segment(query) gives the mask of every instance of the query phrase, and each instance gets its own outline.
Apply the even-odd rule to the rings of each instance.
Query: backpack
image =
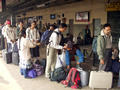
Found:
[[[68,75],[66,80],[61,81],[62,84],[66,86],[70,87],[74,89],[76,89],[80,87],[81,87],[80,74],[80,72],[75,68],[71,68]]]
[[[37,74],[35,70],[33,69],[29,71],[28,72],[28,77],[32,78],[36,78],[37,76]]]
[[[97,42],[98,36],[96,37],[94,37],[92,44],[92,49],[94,53],[97,53]],[[104,40],[106,39],[104,38],[106,37],[102,36]]]
[[[94,53],[97,53],[97,38],[99,37],[94,37],[92,44],[92,49]]]
[[[41,41],[40,41],[42,45],[48,45],[50,43],[49,40],[50,37],[53,32],[54,32],[58,35],[60,35],[60,33],[55,31],[51,31],[47,30],[48,31],[45,31],[41,37]]]
[[[50,73],[50,77],[48,78],[52,81],[54,81],[61,82],[63,80],[65,80],[67,75],[63,67],[60,67],[54,70],[54,71]]]
[[[35,72],[36,71],[37,76],[39,76],[43,74],[44,73],[44,69],[43,66],[39,65],[41,64],[36,64],[35,62],[34,67]]]
[[[50,77],[48,78],[52,81],[54,81],[61,82],[63,80],[65,80],[67,76],[67,72],[65,70],[62,62],[59,56],[60,63],[62,64],[62,67],[60,67],[56,69],[52,72],[50,73]]]
[[[40,41],[42,45],[48,45],[49,43],[49,39],[53,31],[50,31],[48,30],[44,32],[41,37],[41,41]]]

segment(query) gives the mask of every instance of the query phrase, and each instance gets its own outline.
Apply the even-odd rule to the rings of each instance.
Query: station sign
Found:
[[[120,11],[120,2],[109,2],[111,3],[107,3],[106,6],[106,11]]]

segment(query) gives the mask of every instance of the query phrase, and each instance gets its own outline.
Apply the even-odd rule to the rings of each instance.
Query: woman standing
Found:
[[[31,24],[31,25],[28,29],[27,27],[26,34],[26,38],[27,38],[33,42],[34,43],[38,43],[39,39],[40,39],[40,35],[39,32],[36,27],[36,22],[34,20]],[[39,46],[34,47],[36,48],[32,48],[30,49],[32,58],[40,59],[39,58]]]

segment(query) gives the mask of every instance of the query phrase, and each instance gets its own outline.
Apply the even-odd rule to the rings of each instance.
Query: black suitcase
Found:
[[[8,64],[12,63],[12,52],[7,52],[6,50],[5,55],[5,62]]]
[[[13,52],[12,55],[12,63],[15,65],[19,65],[19,54],[17,52]]]
[[[0,36],[0,50],[6,49],[5,48],[4,37],[2,36]]]

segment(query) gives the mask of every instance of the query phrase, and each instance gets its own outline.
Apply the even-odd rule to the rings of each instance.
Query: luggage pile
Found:
[[[3,49],[2,52],[2,56],[6,63],[8,64],[13,63],[15,65],[19,65],[19,57],[17,44],[15,43],[13,48],[11,52],[11,50]]]

